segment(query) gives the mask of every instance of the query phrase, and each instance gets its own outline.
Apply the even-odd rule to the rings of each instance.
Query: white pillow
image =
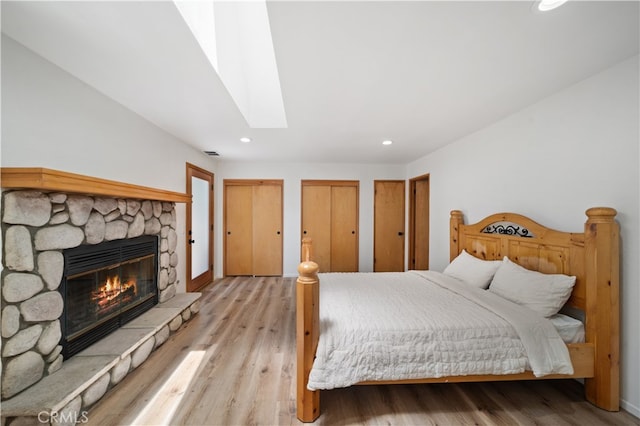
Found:
[[[585,331],[584,324],[579,320],[563,314],[557,314],[550,317],[549,318],[560,336],[565,343],[585,343]]]
[[[570,296],[577,277],[560,274],[546,274],[528,270],[505,257],[500,267],[495,274],[488,290],[502,297],[511,301],[527,307],[539,313],[545,317],[550,317],[558,312],[566,302]]]
[[[488,287],[494,275],[503,261],[488,261],[477,258],[463,250],[445,269],[443,273],[463,281],[472,286],[484,289]]]

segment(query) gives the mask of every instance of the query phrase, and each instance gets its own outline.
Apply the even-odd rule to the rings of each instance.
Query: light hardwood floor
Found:
[[[225,278],[204,288],[200,313],[156,351],[135,371],[129,375],[90,410],[87,424],[94,425],[276,425],[300,424],[295,416],[295,280],[291,278]],[[640,420],[626,412],[610,413],[599,409],[584,401],[581,384],[572,380],[557,381],[467,384],[447,384],[372,386],[357,386],[321,392],[322,414],[315,425],[377,424],[398,425],[640,425]]]

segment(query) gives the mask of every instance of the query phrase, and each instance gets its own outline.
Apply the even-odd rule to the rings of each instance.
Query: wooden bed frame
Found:
[[[537,379],[530,371],[519,374],[503,375],[453,376],[448,377],[375,382],[363,382],[358,384],[393,384],[494,381],[566,378],[585,378],[585,398],[598,407],[610,411],[619,411],[619,227],[615,219],[616,212],[613,208],[597,207],[586,210],[587,219],[583,233],[566,233],[547,228],[522,215],[507,213],[494,214],[475,224],[465,225],[461,211],[453,210],[450,217],[450,260],[454,259],[463,249],[477,257],[488,260],[500,260],[506,255],[513,261],[529,269],[546,273],[559,273],[576,276],[576,283],[567,306],[584,312],[586,343],[568,345],[574,371],[574,375],[549,375]],[[314,359],[319,337],[319,294],[318,265],[311,261],[311,241],[306,238],[303,242],[303,262],[298,266],[299,276],[297,283],[297,418],[303,422],[312,422],[320,415],[319,392],[307,390],[308,378]]]

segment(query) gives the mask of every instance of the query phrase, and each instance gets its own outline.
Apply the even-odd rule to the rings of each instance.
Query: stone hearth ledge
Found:
[[[81,409],[87,409],[105,394],[108,387],[116,384],[148,358],[151,352],[167,340],[170,333],[175,331],[194,314],[198,312],[201,293],[180,293],[166,302],[159,304],[98,342],[92,345],[65,362],[60,369],[12,398],[2,401],[2,425],[7,418],[20,417],[35,417],[42,413],[59,413],[78,397],[82,395]],[[124,373],[116,371],[118,364],[130,359],[130,366]],[[95,384],[97,388],[89,397],[87,390]],[[119,376],[115,384],[112,376],[108,382],[103,378],[114,375]],[[152,339],[157,335],[159,339]]]

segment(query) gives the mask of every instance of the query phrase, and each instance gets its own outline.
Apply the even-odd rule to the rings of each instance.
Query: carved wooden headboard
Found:
[[[451,211],[450,222],[450,257],[452,261],[463,249],[479,258],[489,260],[498,260],[506,256],[514,262],[528,269],[545,273],[559,273],[576,276],[576,283],[567,305],[587,311],[587,284],[589,273],[593,279],[598,275],[607,282],[612,279],[617,283],[619,279],[619,227],[615,220],[616,209],[604,207],[595,207],[585,211],[588,218],[584,226],[585,233],[572,233],[559,231],[545,227],[527,217],[512,213],[500,213],[489,216],[475,224],[464,224],[462,212],[455,210]]]
[[[555,273],[576,276],[576,282],[568,305],[586,311],[585,233],[567,233],[547,228],[524,216],[512,213],[500,213],[492,215],[474,224],[464,225],[461,211],[455,210],[451,212],[451,231],[450,256],[452,261],[464,248],[468,253],[485,260],[499,260],[506,256],[514,262],[528,269],[545,273]]]

